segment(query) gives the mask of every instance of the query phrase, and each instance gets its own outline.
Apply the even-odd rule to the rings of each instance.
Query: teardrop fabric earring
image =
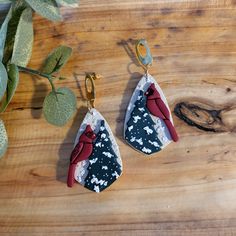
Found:
[[[142,39],[136,43],[136,52],[137,58],[142,67],[144,68],[145,72],[134,91],[127,109],[124,126],[124,136],[126,141],[136,150],[148,155],[152,154],[161,150],[165,147],[172,141],[177,142],[178,136],[174,127],[173,121],[167,101],[161,89],[153,77],[148,72],[153,60],[149,49],[146,40]]]
[[[87,95],[87,99],[88,111],[78,131],[75,142],[75,146],[71,154],[68,174],[67,185],[71,188],[76,180],[78,182],[88,189],[97,192],[101,192],[113,183],[122,173],[122,161],[120,155],[119,149],[111,130],[108,124],[102,115],[94,108],[95,98],[95,85],[94,80],[100,78],[94,73],[90,74],[86,74],[85,81],[85,87]]]

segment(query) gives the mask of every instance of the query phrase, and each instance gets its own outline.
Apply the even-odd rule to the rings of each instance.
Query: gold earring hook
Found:
[[[136,46],[136,55],[138,60],[140,64],[144,69],[146,74],[148,73],[148,69],[151,67],[153,60],[151,53],[146,40],[145,39],[141,39],[137,41]],[[143,46],[145,50],[145,54],[143,56]]]
[[[87,104],[89,111],[90,109],[95,107],[95,103],[96,95],[95,85],[94,81],[101,78],[101,76],[96,74],[97,73],[86,73],[85,80],[85,87],[87,99]]]

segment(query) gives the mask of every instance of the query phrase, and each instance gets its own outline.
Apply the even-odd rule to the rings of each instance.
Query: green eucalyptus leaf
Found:
[[[8,145],[8,140],[7,133],[5,127],[5,126],[2,120],[0,120],[0,157],[1,159],[4,155],[7,149]]]
[[[0,32],[0,61],[2,61],[3,57],[3,55],[5,43],[6,38],[7,34],[7,30],[8,24],[12,16],[12,9],[11,7],[1,27]]]
[[[15,37],[18,26],[20,19],[22,13],[26,7],[26,3],[22,0],[17,0],[17,1],[13,3],[12,16],[8,24],[7,34],[5,43],[3,60],[4,64],[7,64],[11,59],[12,54],[14,45]]]
[[[59,10],[59,9],[55,0],[25,0],[37,13],[46,18],[50,20],[55,21],[61,20],[61,16]]]
[[[28,63],[30,59],[32,50],[33,42],[33,31],[32,16],[32,12],[31,8],[26,8],[21,14],[16,33],[12,56],[11,61],[11,63],[21,66],[26,66]]]
[[[8,80],[6,94],[5,98],[2,102],[0,109],[0,112],[4,112],[11,101],[14,95],[19,82],[19,72],[18,67],[14,64],[10,64],[8,70]]]
[[[4,65],[3,66],[2,62],[0,62],[0,101],[4,95],[5,92],[7,87],[7,83],[8,79],[7,72]]]
[[[26,0],[12,0],[12,4],[14,12],[16,12],[17,15],[17,11],[22,13],[25,8],[29,7],[29,5],[24,1]]]
[[[56,0],[57,3],[62,6],[79,7],[78,6],[78,0]]]
[[[58,88],[56,91],[56,95],[53,91],[49,93],[46,97],[44,101],[43,108],[43,113],[45,117],[45,118],[49,123],[57,126],[61,126],[65,125],[72,116],[74,113],[76,109],[76,98],[74,94],[70,89],[66,88]]]
[[[72,49],[70,47],[64,46],[60,46],[51,52],[45,61],[43,66],[41,70],[43,73],[50,74],[57,72],[65,65],[72,53]]]
[[[3,3],[11,3],[13,1],[9,0],[0,0],[0,4]]]

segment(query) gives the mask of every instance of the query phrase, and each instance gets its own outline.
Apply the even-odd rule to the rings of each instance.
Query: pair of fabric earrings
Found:
[[[75,142],[75,146],[71,154],[68,174],[67,185],[71,188],[76,181],[88,189],[97,192],[101,192],[113,183],[122,173],[122,162],[118,146],[108,124],[102,115],[94,108],[95,96],[95,86],[94,81],[99,77],[94,73],[92,74],[87,74],[85,78],[85,86],[87,95],[88,107],[88,111],[79,129]],[[136,43],[136,52],[137,58],[145,72],[134,91],[127,109],[124,125],[124,137],[128,144],[138,151],[148,155],[152,154],[161,150],[169,144],[173,139],[174,143],[178,140],[178,136],[174,127],[173,120],[165,97],[161,89],[155,80],[148,72],[153,60],[149,49],[146,40],[142,39]]]

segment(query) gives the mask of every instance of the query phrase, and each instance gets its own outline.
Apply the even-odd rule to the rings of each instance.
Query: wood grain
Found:
[[[77,94],[78,109],[72,121],[62,128],[54,127],[46,123],[42,115],[42,102],[50,87],[47,81],[22,74],[17,92],[10,106],[1,118],[5,121],[10,143],[7,154],[0,162],[0,235],[39,235],[128,235],[195,236],[236,235],[236,136],[235,132],[236,72],[236,0],[231,0],[118,0],[81,0],[80,7],[76,9],[62,8],[64,22],[58,23],[49,22],[39,16],[34,16],[35,38],[32,58],[29,66],[38,69],[47,53],[59,44],[70,45],[74,51],[72,58],[61,73],[69,79],[57,83],[57,86],[68,86]],[[123,122],[129,99],[143,71],[137,64],[133,52],[135,39],[147,38],[154,58],[154,65],[149,72],[155,77],[165,93],[172,111],[180,104],[197,105],[199,109],[181,109],[182,113],[196,123],[207,127],[212,125],[212,117],[201,109],[222,111],[217,123],[213,124],[219,132],[208,131],[192,126],[173,115],[180,141],[170,145],[163,151],[147,159],[124,143],[122,136]],[[105,77],[97,83],[97,108],[105,117],[110,125],[119,145],[124,165],[124,174],[111,188],[100,194],[95,194],[78,185],[71,189],[66,187],[66,177],[70,153],[77,130],[86,112],[84,93],[84,72],[95,71]]]

